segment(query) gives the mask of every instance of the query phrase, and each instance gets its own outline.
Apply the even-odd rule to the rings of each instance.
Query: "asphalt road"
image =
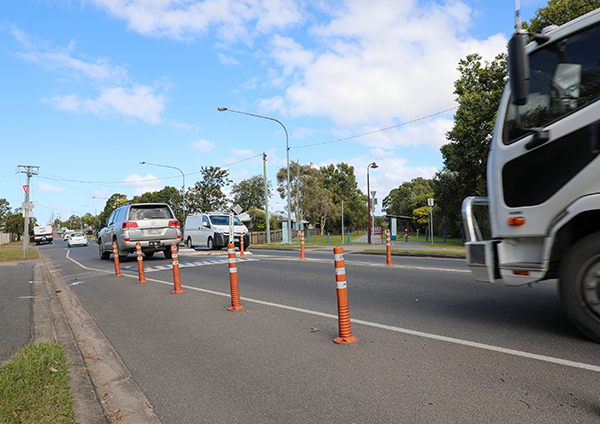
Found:
[[[298,252],[256,251],[238,264],[239,288],[245,310],[230,313],[229,278],[227,261],[180,255],[183,294],[171,294],[173,278],[168,262],[159,254],[144,262],[148,284],[137,284],[137,263],[133,255],[121,267],[125,277],[113,277],[113,261],[100,261],[95,246],[68,249],[60,242],[40,248],[50,259],[123,360],[163,423],[400,423],[534,423],[597,423],[600,417],[600,346],[582,337],[561,312],[554,281],[520,288],[475,283],[462,260],[394,257],[394,267],[384,267],[385,256],[345,255],[352,332],[359,342],[342,346],[331,342],[338,334],[336,293],[332,252],[308,250],[307,261],[300,261]]]

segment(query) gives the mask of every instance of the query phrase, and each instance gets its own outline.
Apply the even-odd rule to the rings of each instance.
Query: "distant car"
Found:
[[[72,232],[68,237],[67,241],[68,247],[73,247],[71,246],[79,245],[87,247],[88,245],[88,241],[86,235],[82,232]]]
[[[171,243],[180,244],[182,239],[180,224],[169,205],[165,203],[141,203],[123,205],[114,211],[109,218],[107,226],[98,233],[97,240],[100,258],[104,260],[108,259],[113,251],[113,241],[117,246],[119,259],[125,260],[128,254],[135,252],[137,243],[139,242],[143,253],[148,258],[153,256],[156,251],[162,252],[167,259],[171,259]]]

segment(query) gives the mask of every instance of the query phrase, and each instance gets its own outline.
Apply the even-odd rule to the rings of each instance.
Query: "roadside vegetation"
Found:
[[[33,345],[27,345],[7,364],[0,369],[0,423],[6,424],[35,423],[45,423],[58,424],[75,422],[75,415],[73,411],[73,402],[68,384],[67,365],[63,348],[55,343],[41,343]]]
[[[13,242],[11,243],[0,246],[0,262],[18,261],[27,260],[32,260],[39,259],[39,251],[31,249],[33,246],[30,242],[29,248],[24,259],[23,257],[23,242]]]

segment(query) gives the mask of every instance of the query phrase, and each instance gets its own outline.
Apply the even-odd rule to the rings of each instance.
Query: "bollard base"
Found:
[[[393,266],[393,264],[389,263],[391,264],[387,264],[384,266]]]
[[[241,306],[232,306],[228,308],[226,308],[230,311],[237,311],[245,309],[244,306],[240,305]]]
[[[141,280],[136,283],[140,284],[143,283],[147,283],[147,280]]]
[[[341,344],[349,344],[357,342],[359,340],[354,336],[351,336],[347,337],[338,337],[334,339],[333,338],[334,343]]]
[[[121,273],[117,273],[113,276],[118,277],[122,276],[122,274]]]
[[[184,293],[184,290],[181,289],[179,290],[175,290],[171,293],[174,294]]]

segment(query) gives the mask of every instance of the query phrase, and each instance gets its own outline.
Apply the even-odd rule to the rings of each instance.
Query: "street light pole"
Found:
[[[247,115],[260,118],[266,119],[277,122],[282,126],[285,132],[286,140],[287,166],[287,189],[288,211],[288,244],[292,243],[291,215],[290,184],[290,176],[289,153],[289,139],[287,130],[283,123],[278,120],[274,118],[269,117],[250,113],[233,110],[223,107],[218,107],[218,111],[222,112],[227,111]]]
[[[371,238],[372,240],[371,231],[371,202],[370,185],[369,180],[370,168],[376,169],[379,166],[374,162],[371,163],[367,165],[367,185],[368,207],[368,243],[371,244]]]
[[[183,203],[183,215],[184,221],[186,217],[186,213],[185,192],[185,176],[182,170],[177,167],[158,164],[145,162],[140,160],[139,164],[143,165],[145,164],[163,167],[169,168],[176,169],[181,173],[183,181],[182,189]]]

